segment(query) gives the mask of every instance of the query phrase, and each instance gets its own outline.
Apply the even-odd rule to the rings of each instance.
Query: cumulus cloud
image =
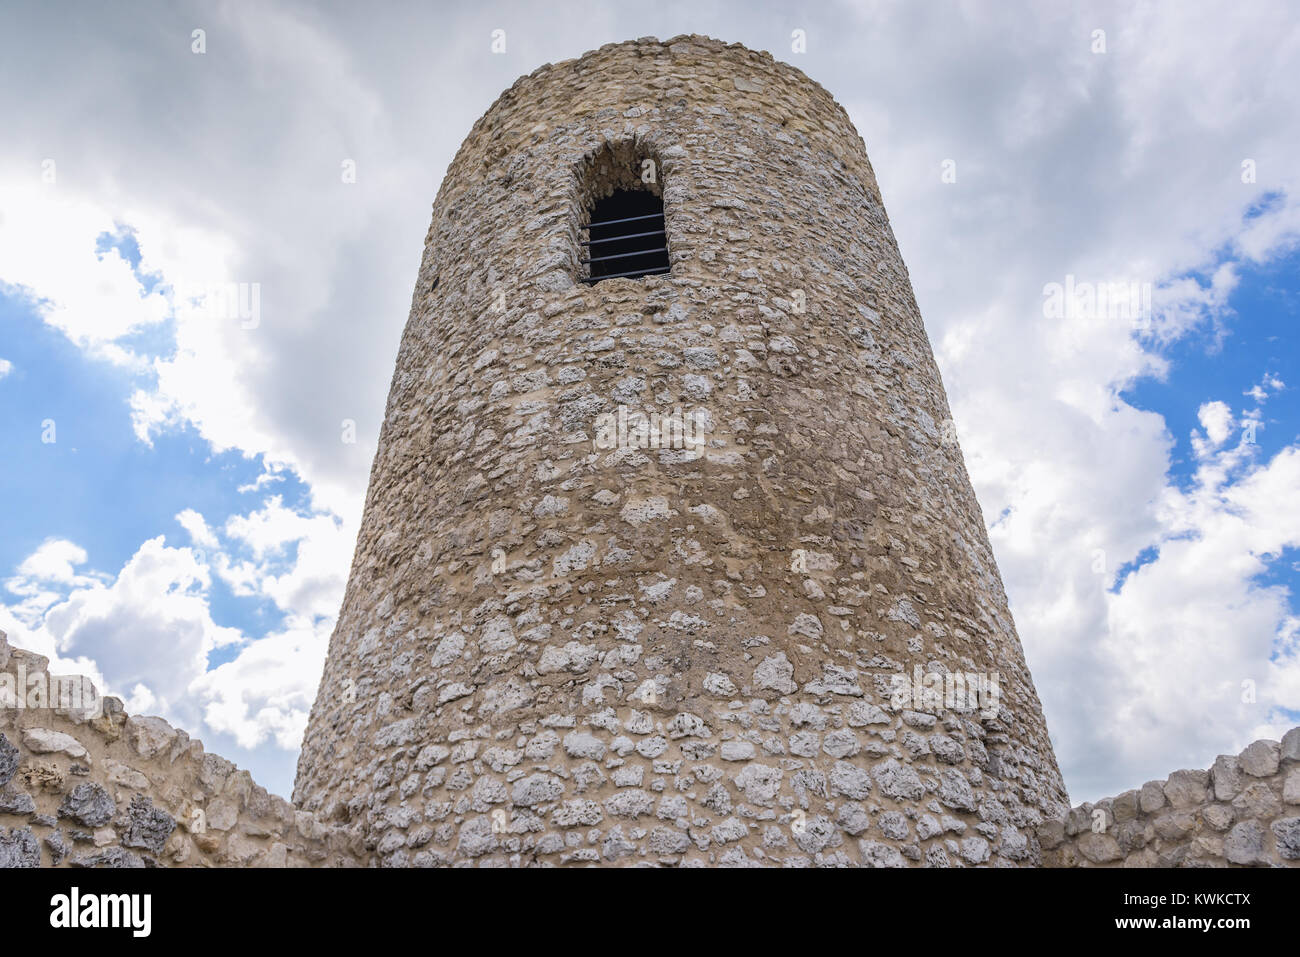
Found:
[[[1234,420],[1230,407],[1223,401],[1215,400],[1201,405],[1198,411],[1198,418],[1210,441],[1214,445],[1220,445],[1226,440],[1233,430]]]
[[[84,563],[87,557],[85,550],[68,540],[47,540],[32,554],[21,563],[18,570],[20,576],[38,581],[61,583],[72,583],[78,578],[73,568]]]
[[[1280,377],[1271,373],[1265,373],[1260,382],[1253,385],[1242,393],[1244,395],[1253,398],[1258,406],[1263,404],[1271,395],[1285,390],[1286,386]]]
[[[45,321],[91,352],[114,361],[127,361],[127,355],[113,341],[165,320],[169,304],[159,292],[144,293],[132,267],[114,247],[104,251],[96,249],[100,235],[117,233],[117,226],[110,213],[71,190],[60,190],[55,184],[41,191],[7,178],[0,180],[5,215],[0,221],[0,281],[32,298]]]
[[[128,700],[140,698],[140,687],[148,689],[147,705],[178,717],[193,712],[186,699],[189,682],[206,670],[207,656],[214,648],[244,641],[237,630],[219,627],[212,621],[207,599],[209,573],[189,549],[170,548],[161,536],[145,541],[112,581],[86,581],[63,575],[52,580],[70,586],[63,598],[45,610],[24,640],[45,653],[71,660],[93,660],[109,691],[122,693]],[[32,557],[23,563],[19,570],[43,566]],[[85,561],[85,552],[76,549],[77,565]]]
[[[268,598],[285,611],[309,621],[324,618],[332,619],[337,613],[356,535],[356,524],[344,523],[332,514],[320,512],[306,514],[286,508],[278,496],[273,496],[257,511],[229,518],[222,531],[227,546],[212,556],[218,573],[238,594]]]
[[[1300,449],[1291,447],[1229,482],[1223,481],[1224,469],[1205,466],[1190,492],[1168,489],[1161,502],[1163,525],[1159,559],[1134,571],[1110,600],[1105,655],[1125,665],[1113,699],[1116,721],[1124,733],[1111,736],[1111,759],[1123,766],[1142,768],[1144,755],[1163,749],[1171,761],[1191,761],[1199,749],[1211,748],[1220,727],[1238,728],[1243,736],[1279,736],[1294,723],[1285,713],[1300,704],[1300,656],[1296,655],[1295,624],[1285,587],[1260,583],[1268,561],[1300,545],[1300,513],[1293,507],[1294,491],[1300,487]]]
[[[6,588],[23,601],[0,607],[0,620],[14,642],[50,656],[56,669],[90,675],[105,692],[122,696],[130,712],[158,713],[196,735],[213,732],[232,735],[241,747],[252,749],[269,742],[279,749],[297,749],[319,678],[320,666],[341,598],[354,530],[326,515],[294,513],[274,497],[259,509],[213,528],[196,510],[183,510],[176,518],[196,547],[169,546],[162,535],[146,541],[114,576],[85,570],[86,550],[66,540],[50,540],[21,562]],[[285,615],[282,625],[253,640],[238,629],[217,624],[211,611],[214,573],[244,595],[268,600]],[[222,648],[230,660],[211,668],[210,655]]]
[[[285,629],[265,637],[249,646],[235,659],[201,675],[192,684],[191,689],[203,703],[203,723],[208,727],[231,734],[244,748],[253,748],[270,738],[276,746],[292,753],[300,746],[319,680],[320,667],[327,649],[329,630],[296,616]]]
[[[65,539],[48,539],[20,563],[14,575],[4,582],[5,590],[17,599],[7,606],[8,620],[26,624],[39,622],[50,608],[57,603],[69,588],[90,588],[100,585],[107,577],[77,570],[86,562],[87,554],[81,547]],[[44,653],[51,653],[56,650],[51,646]]]

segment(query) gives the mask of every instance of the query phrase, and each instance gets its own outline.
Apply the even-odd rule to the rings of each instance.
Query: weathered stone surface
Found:
[[[1080,854],[1091,863],[1106,863],[1118,860],[1123,856],[1119,845],[1115,838],[1108,834],[1089,831],[1080,836],[1077,843]]]
[[[31,830],[23,828],[0,829],[0,868],[34,868],[41,866],[41,855],[39,843]]]
[[[1066,837],[1064,824],[1063,820],[1055,820],[1049,819],[1041,824],[1038,829],[1038,835],[1041,847],[1045,850],[1050,850],[1054,849],[1063,843]]]
[[[1300,768],[1293,768],[1285,777],[1283,788],[1283,802],[1293,805],[1300,804]]]
[[[970,784],[964,775],[957,769],[948,769],[940,773],[939,801],[946,807],[969,811],[974,810],[976,806],[976,800]]]
[[[1138,801],[1138,791],[1130,790],[1116,797],[1112,803],[1111,807],[1114,819],[1118,823],[1122,823],[1135,820],[1139,812]]]
[[[1139,801],[1140,811],[1144,814],[1149,814],[1160,809],[1165,803],[1163,783],[1158,781],[1151,781],[1144,784],[1139,792]]]
[[[138,855],[119,847],[113,847],[94,854],[75,855],[68,863],[73,867],[99,867],[113,869],[119,869],[142,868],[146,866],[144,860]]]
[[[1233,807],[1239,817],[1267,820],[1281,813],[1283,807],[1273,788],[1267,782],[1255,780],[1244,788],[1232,802]]]
[[[864,769],[841,760],[832,767],[829,777],[830,792],[834,795],[842,795],[850,799],[859,800],[867,798],[872,786],[871,775]],[[885,782],[893,793],[914,793],[913,782],[900,780],[903,768],[880,768],[879,779]]]
[[[1239,793],[1241,788],[1241,770],[1236,756],[1226,755],[1218,755],[1211,769],[1214,795],[1219,801],[1229,801]]]
[[[19,815],[27,815],[36,812],[36,805],[31,795],[24,791],[20,791],[12,785],[0,787],[0,813]]]
[[[1287,861],[1300,860],[1300,817],[1280,818],[1272,823],[1271,829],[1274,834],[1279,855]]]
[[[1266,740],[1257,740],[1242,751],[1238,758],[1238,762],[1243,772],[1254,777],[1269,777],[1277,772],[1280,760],[1280,746],[1278,742]]]
[[[68,734],[43,728],[28,728],[23,731],[22,740],[24,747],[36,754],[55,753],[63,753],[72,758],[87,758],[88,752],[76,738]]]
[[[68,818],[87,827],[98,827],[108,823],[116,812],[116,806],[110,795],[102,786],[92,783],[83,783],[75,787],[67,796],[59,807],[58,812],[60,817]]]
[[[166,843],[176,825],[175,820],[165,812],[155,807],[149,799],[138,794],[132,801],[127,810],[128,824],[122,843],[124,847],[143,848],[156,855],[161,854]]]
[[[736,785],[747,801],[762,806],[770,806],[774,804],[780,790],[782,775],[782,771],[778,768],[752,762],[742,769],[735,777]]]
[[[991,849],[989,842],[981,837],[970,836],[963,839],[960,843],[960,855],[967,863],[978,865],[989,860]]]
[[[951,425],[941,383],[863,145],[842,108],[796,69],[736,45],[690,37],[620,43],[520,79],[472,130],[440,187],[390,395],[353,570],[300,759],[295,799],[312,813],[348,807],[360,843],[385,867],[412,863],[411,847],[429,845],[444,863],[522,866],[533,862],[531,820],[507,837],[472,817],[499,808],[485,774],[501,777],[511,806],[556,828],[546,864],[633,866],[680,855],[682,866],[1032,865],[1038,851],[1024,829],[1066,807],[1064,789]],[[627,189],[662,199],[669,273],[588,283],[581,242],[597,200]],[[997,730],[916,694],[896,708],[891,678],[944,677],[962,665],[999,681]],[[415,801],[441,815],[428,838],[391,814]],[[663,444],[674,407],[704,441]],[[920,838],[920,811],[958,826]],[[452,751],[435,764],[422,757],[432,746]],[[789,196],[820,199],[791,214]]]
[[[552,775],[538,773],[521,779],[514,784],[511,797],[512,803],[518,806],[528,807],[556,800],[564,793],[563,781]]]
[[[0,732],[0,788],[4,788],[13,778],[19,763],[19,751],[8,739],[4,733]]]
[[[908,865],[897,848],[874,840],[861,840],[859,844],[861,859],[863,866],[878,868],[902,868]]]
[[[52,865],[59,865],[71,852],[71,847],[64,839],[62,831],[54,830],[44,838],[44,842],[50,851]]]
[[[150,758],[170,748],[178,733],[163,718],[151,716],[131,716],[125,723],[124,732],[127,740],[134,751],[142,757]]]
[[[1185,809],[1180,811],[1170,811],[1159,816],[1153,822],[1154,829],[1157,835],[1166,841],[1177,842],[1183,840],[1196,831],[1196,816],[1194,811],[1190,809]]]
[[[770,690],[786,695],[797,690],[797,686],[792,679],[793,667],[783,652],[764,659],[754,671],[753,678],[755,687],[761,690]]]
[[[1279,754],[1280,760],[1284,763],[1295,763],[1300,762],[1300,726],[1287,732],[1283,737],[1280,743]]]
[[[1233,823],[1234,817],[1233,809],[1227,806],[1215,804],[1206,808],[1203,813],[1203,817],[1208,826],[1217,831],[1224,831]]]
[[[1252,864],[1263,861],[1264,839],[1264,830],[1261,824],[1254,820],[1241,822],[1233,826],[1224,839],[1223,846],[1223,854],[1229,862],[1240,864]]]
[[[146,775],[130,766],[108,758],[104,763],[105,771],[109,782],[139,791],[145,791],[149,789],[151,783]]]

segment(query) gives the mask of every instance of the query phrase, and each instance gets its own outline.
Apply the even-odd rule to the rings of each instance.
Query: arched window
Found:
[[[585,214],[582,226],[582,281],[592,283],[613,278],[638,278],[669,273],[670,269],[662,192],[657,162],[632,151],[626,144],[605,148],[590,160],[584,185]]]

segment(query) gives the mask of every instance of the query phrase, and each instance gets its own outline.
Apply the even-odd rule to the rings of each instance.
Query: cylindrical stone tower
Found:
[[[1067,799],[973,492],[955,442],[941,381],[861,138],[831,95],[794,68],[736,45],[688,36],[616,44],[520,78],[478,122],[448,170],[438,195],[387,407],[351,576],[302,749],[294,797],[303,807],[355,826],[377,865],[1025,865],[1040,859],[1033,826]]]

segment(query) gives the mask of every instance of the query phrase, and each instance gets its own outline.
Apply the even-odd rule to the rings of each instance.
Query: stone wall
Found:
[[[100,697],[89,682],[79,678],[50,680],[47,658],[10,646],[0,631],[0,867],[347,866],[358,862],[349,835],[256,785],[248,774],[157,717],[128,716],[118,698]],[[74,688],[85,696],[59,693]]]
[[[0,631],[0,867],[101,867],[192,866],[257,867],[377,866],[384,853],[364,848],[359,826],[345,830],[264,791],[247,774],[157,717],[127,716],[118,698],[90,696],[90,707],[61,707],[46,699],[18,709],[9,689],[49,687],[46,658],[11,646]],[[1182,770],[1110,799],[1085,804],[1043,822],[1023,850],[1045,867],[1165,867],[1300,866],[1300,727],[1276,741],[1258,740],[1237,756],[1221,755],[1208,771]],[[889,760],[876,765],[889,773],[864,774],[841,760],[829,778],[834,819],[788,811],[789,841],[773,805],[773,779],[753,771],[745,741],[728,738],[719,757],[740,767],[739,773],[719,775],[705,797],[706,807],[733,815],[705,834],[724,846],[751,821],[765,822],[759,861],[767,854],[794,863],[848,861],[832,835],[875,828],[903,846],[863,839],[862,865],[902,866],[909,858],[923,864],[998,865],[988,852],[1001,835],[996,805],[981,804],[973,827],[963,821],[965,797],[944,781],[922,814],[891,802],[901,788],[914,785],[906,769]],[[630,853],[631,841],[643,839],[660,856],[681,854],[704,843],[699,837],[676,838],[667,814],[681,814],[686,802],[650,782],[622,757],[665,751],[653,764],[661,775],[677,770],[698,735],[680,735],[683,725],[661,734],[609,750],[604,766],[616,784],[649,786],[615,792],[614,800],[566,800],[555,818],[586,830],[584,842],[556,841],[563,862],[608,863]],[[799,727],[822,731],[828,718],[868,735],[874,751],[893,739],[886,712],[857,700],[846,709],[798,708]],[[475,756],[504,768],[514,759],[509,748],[494,748],[483,754],[427,746],[423,763],[462,765]],[[555,720],[541,736],[555,748],[594,747],[595,737]],[[548,774],[514,775],[510,797],[525,803],[548,793]],[[648,828],[619,823],[606,833],[595,827],[605,815],[635,819],[641,803],[656,821]],[[494,850],[510,838],[508,828],[492,828],[490,814],[480,838]],[[906,712],[907,726],[930,731],[928,715]],[[948,715],[942,726],[949,731],[973,725]],[[734,848],[719,855],[718,864],[740,863]],[[728,782],[740,792],[733,810]],[[736,709],[738,727],[750,721]],[[1015,853],[1002,842],[998,854]],[[932,838],[922,858],[919,845]],[[600,773],[590,761],[585,773]]]
[[[1038,830],[1045,865],[1064,867],[1151,867],[1300,866],[1300,728],[1294,728],[1279,741],[1257,740],[1236,756],[1220,755],[1209,770],[1178,770],[1162,781],[1152,781],[1116,797],[1078,806],[1062,817],[1045,822]]]
[[[692,36],[614,44],[519,79],[475,125],[441,183],[390,392],[351,574],[301,753],[294,800],[330,821],[362,826],[366,848],[386,865],[1034,865],[1038,823],[1069,805],[960,450],[937,368],[861,137],[827,90],[768,54]],[[592,167],[653,158],[663,195],[671,274],[581,285],[581,238]],[[708,437],[700,448],[597,444],[601,415],[690,415]],[[1000,699],[990,708],[894,706],[893,683],[959,674],[997,678]]]

